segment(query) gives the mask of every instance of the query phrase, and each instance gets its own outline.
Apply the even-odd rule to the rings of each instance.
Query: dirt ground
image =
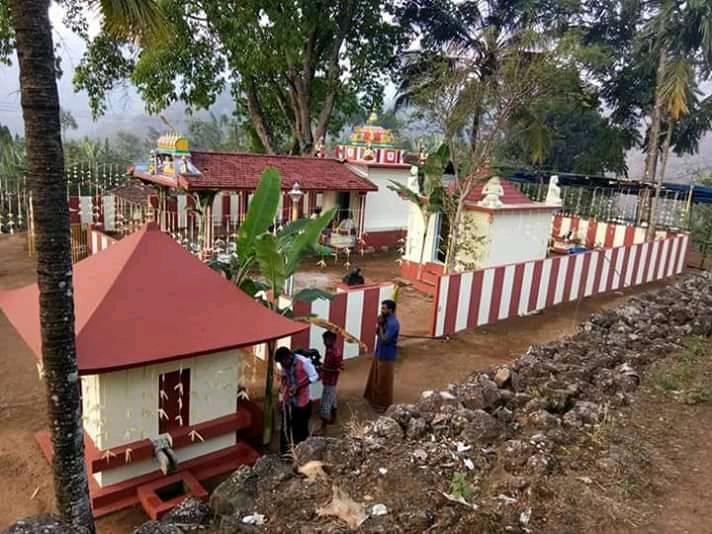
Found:
[[[401,297],[400,315],[404,337],[396,372],[396,402],[409,402],[417,399],[424,390],[440,388],[462,380],[475,370],[511,360],[531,345],[548,341],[573,332],[577,323],[596,310],[621,303],[634,293],[624,292],[561,306],[539,315],[511,320],[456,336],[447,341],[421,339],[417,337],[428,332],[432,301],[411,289],[405,289]],[[32,438],[32,433],[46,427],[46,414],[42,387],[37,376],[34,357],[4,316],[0,315],[0,454],[0,529],[19,518],[53,509],[51,472]],[[0,236],[0,290],[19,287],[34,281],[34,264],[24,251],[24,237],[17,236]],[[373,415],[361,397],[370,362],[367,356],[348,361],[339,385],[341,423],[353,415],[368,417]],[[706,447],[712,437],[712,433],[695,435],[705,429],[687,430],[687,439],[700,444],[698,453],[707,456],[679,456],[683,461],[678,465],[681,475],[695,474],[694,469],[712,469],[711,453]],[[365,256],[351,262],[361,266],[368,281],[392,279],[399,271],[394,256],[382,257]],[[126,533],[146,519],[141,509],[132,509],[103,518],[97,523],[101,533]],[[345,271],[343,264],[333,265],[333,261],[322,274],[328,287],[340,279]],[[694,496],[702,498],[712,485],[712,473],[708,473],[705,484],[688,487]],[[310,285],[317,271],[308,274],[296,284]],[[660,506],[681,511],[674,501],[661,501]],[[663,528],[639,532],[687,532],[684,530]],[[705,530],[694,530],[694,524],[688,532],[712,532],[712,528]],[[691,484],[698,484],[694,476],[687,481]],[[691,519],[702,516],[690,514]]]

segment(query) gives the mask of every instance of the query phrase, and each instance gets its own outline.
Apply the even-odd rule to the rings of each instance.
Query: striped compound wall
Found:
[[[376,322],[380,309],[380,303],[384,300],[392,298],[394,289],[392,283],[374,286],[363,286],[339,291],[332,300],[320,299],[311,303],[295,302],[295,317],[314,315],[343,327],[351,334],[357,337],[367,345],[369,353],[374,350],[376,339]],[[322,340],[323,328],[313,325],[307,330],[294,336],[278,340],[277,347],[286,346],[293,349],[304,348],[315,348],[323,355],[325,348]],[[343,338],[338,339],[345,359],[354,358],[361,353],[358,345],[344,342]],[[314,400],[321,398],[322,388],[321,382],[310,385],[310,398]],[[253,348],[256,357],[264,360],[266,356],[266,343]]]
[[[468,272],[441,276],[437,287],[432,334],[436,336],[449,335],[464,330],[537,311],[559,304],[611,291],[643,284],[681,273],[685,269],[689,243],[688,234],[680,234],[651,242],[591,251],[569,256],[562,256]]]
[[[598,221],[594,218],[586,219],[576,216],[557,214],[553,217],[552,236],[556,238],[565,237],[570,231],[573,238],[577,238],[588,248],[602,247],[609,248],[626,245],[641,244],[645,242],[647,229],[643,227],[637,227],[631,224],[623,224]],[[658,229],[656,233],[656,239],[663,239],[677,234]]]
[[[394,289],[392,283],[373,286],[365,286],[360,288],[347,290],[340,290],[331,301],[323,299],[316,300],[312,303],[296,302],[294,311],[296,317],[311,315],[327,320],[345,328],[346,331],[362,340],[368,347],[368,352],[372,352],[375,348],[376,336],[376,320],[379,313],[381,301],[392,297]],[[322,335],[325,329],[312,325],[309,330],[292,337],[290,343],[291,348],[316,348],[323,356],[325,348],[322,341]],[[344,343],[343,337],[338,339],[345,359],[353,358],[359,355],[361,351],[358,345],[351,343]]]

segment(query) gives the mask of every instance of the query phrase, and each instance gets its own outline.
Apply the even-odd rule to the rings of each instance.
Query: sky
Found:
[[[53,25],[55,42],[59,47],[59,53],[64,74],[57,84],[62,108],[71,112],[78,124],[78,130],[67,133],[69,137],[107,137],[119,130],[131,131],[142,138],[149,125],[161,129],[165,128],[158,117],[146,115],[140,95],[130,86],[116,89],[110,94],[107,104],[107,113],[96,121],[92,119],[86,92],[75,93],[72,84],[72,72],[80,60],[85,49],[83,40],[74,34],[62,24],[62,7],[53,2],[50,9],[50,17]],[[0,66],[0,124],[7,126],[15,133],[22,134],[23,124],[20,108],[19,83],[17,67],[14,60],[11,67]],[[682,158],[671,157],[668,166],[668,177],[686,176],[700,168],[712,168],[712,133],[706,136],[701,144],[699,154]],[[633,150],[628,155],[629,175],[633,177],[641,176],[645,157],[640,151]],[[178,129],[185,125],[184,107],[176,103],[164,113]],[[218,114],[233,112],[231,96],[226,92],[210,110]],[[386,107],[392,102],[396,89],[391,83],[386,89]],[[99,30],[99,21],[97,17],[90,18],[90,36]],[[198,112],[199,116],[206,112]]]

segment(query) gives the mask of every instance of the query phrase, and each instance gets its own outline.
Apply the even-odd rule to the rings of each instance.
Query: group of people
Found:
[[[321,379],[323,390],[319,410],[321,424],[317,432],[321,435],[325,433],[329,424],[335,423],[337,408],[337,385],[340,374],[343,369],[343,356],[337,342],[338,338],[334,332],[325,331],[322,337],[325,348],[324,359],[318,371],[310,358],[284,347],[279,348],[274,356],[281,368],[281,385],[279,395],[281,414],[280,452],[287,455],[293,446],[307,439],[310,434],[310,421],[312,413],[312,404],[309,385]],[[394,371],[400,326],[396,314],[396,303],[391,300],[384,300],[381,306],[381,312],[377,320],[377,343],[364,395],[377,412],[382,413],[393,403]]]

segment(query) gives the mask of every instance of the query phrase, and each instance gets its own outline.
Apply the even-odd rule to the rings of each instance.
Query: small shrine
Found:
[[[160,175],[174,177],[177,175],[197,175],[201,173],[192,163],[189,148],[189,143],[187,139],[174,133],[161,136],[157,141],[157,147],[151,153],[151,158],[148,169],[150,174]]]
[[[462,243],[457,247],[456,270],[469,271],[538,259],[547,258],[553,214],[560,209],[561,203],[555,187],[551,188],[546,203],[534,202],[516,188],[514,184],[503,178],[495,176],[489,170],[481,173],[484,178],[477,182],[466,197],[460,236]],[[449,236],[449,230],[443,220],[443,215],[439,214],[433,217],[427,232],[423,232],[424,224],[418,207],[412,206],[406,248],[404,273],[415,272],[409,265],[418,264],[422,255],[424,265],[433,266],[444,262],[444,244]],[[425,233],[425,251],[421,249]]]
[[[406,185],[410,175],[410,165],[406,161],[406,151],[398,147],[395,132],[377,125],[378,116],[372,112],[366,124],[354,128],[349,143],[336,146],[336,158],[342,161],[355,173],[371,182],[378,188],[377,192],[369,194],[365,202],[363,230],[361,240],[366,249],[381,249],[392,246],[405,238],[408,218],[408,203],[391,190],[389,186],[395,181]]]
[[[185,250],[154,224],[147,226],[75,265],[74,276],[76,349],[82,399],[85,453],[93,513],[97,517],[140,503],[151,518],[158,518],[189,495],[207,498],[202,482],[256,461],[259,455],[254,447],[261,433],[261,414],[256,405],[239,397],[241,361],[254,346],[300,333],[309,327],[268,310]],[[0,307],[41,363],[38,285],[32,285],[0,294]],[[39,432],[35,437],[47,459],[53,455],[49,432]]]

